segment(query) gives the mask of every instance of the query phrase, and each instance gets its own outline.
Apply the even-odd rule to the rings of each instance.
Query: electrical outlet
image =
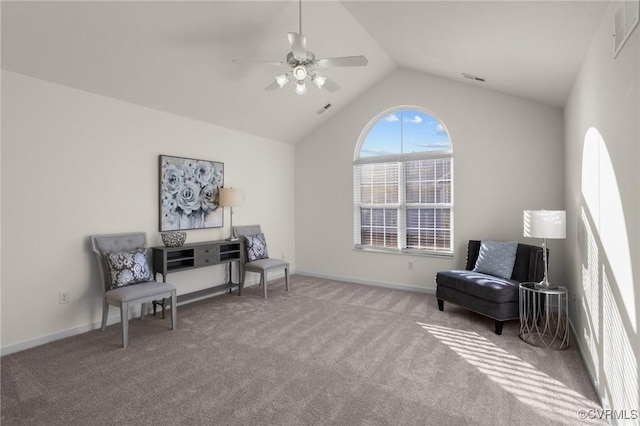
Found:
[[[408,269],[412,270],[413,268],[413,263],[412,261],[408,261]]]
[[[70,302],[70,295],[71,297],[70,291],[63,291],[59,292],[59,304],[65,304]]]

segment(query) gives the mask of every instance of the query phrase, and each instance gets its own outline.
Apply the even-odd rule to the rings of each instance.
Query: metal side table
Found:
[[[520,302],[519,306],[520,328],[519,337],[524,341],[532,345],[558,350],[567,349],[569,345],[568,306],[568,292],[566,288],[561,286],[548,287],[541,287],[538,283],[530,282],[520,283],[519,290]]]

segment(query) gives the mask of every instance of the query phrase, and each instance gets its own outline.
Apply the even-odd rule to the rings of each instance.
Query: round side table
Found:
[[[543,287],[533,282],[522,282],[519,287],[520,304],[519,305],[520,327],[519,337],[524,341],[532,345],[558,350],[567,349],[569,345],[568,306],[568,292],[566,288],[561,286]]]

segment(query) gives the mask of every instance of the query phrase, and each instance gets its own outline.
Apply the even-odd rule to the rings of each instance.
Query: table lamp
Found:
[[[219,199],[219,205],[222,207],[230,207],[230,236],[226,240],[232,241],[238,239],[233,234],[233,207],[238,206],[242,204],[242,191],[238,189],[232,188],[220,188]]]
[[[524,219],[524,236],[532,238],[542,238],[543,242],[542,246],[543,250],[544,266],[544,278],[537,286],[550,289],[551,285],[548,279],[548,263],[546,241],[547,238],[556,239],[562,239],[566,238],[566,212],[562,210],[525,210],[523,215]]]

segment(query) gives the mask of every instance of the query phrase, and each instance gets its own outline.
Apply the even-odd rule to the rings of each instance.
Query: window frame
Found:
[[[372,119],[360,134],[354,151],[353,170],[353,178],[354,250],[365,251],[440,257],[452,257],[454,253],[454,172],[453,149],[450,135],[444,123],[436,116],[422,107],[404,105],[385,110]],[[406,111],[417,111],[427,115],[437,121],[445,130],[450,146],[446,149],[374,156],[361,156],[361,151],[369,133],[376,124],[390,114],[397,113]],[[406,194],[407,178],[405,171],[405,167],[408,162],[424,160],[436,160],[439,159],[450,159],[450,174],[449,181],[450,199],[448,203],[408,203]],[[428,208],[433,209],[444,208],[449,210],[449,249],[435,250],[431,248],[407,248],[407,210],[413,208]],[[378,163],[397,163],[399,168],[397,185],[398,197],[397,203],[362,203],[359,171],[361,165]],[[390,208],[397,209],[397,247],[388,247],[362,244],[362,223],[361,210],[363,208]]]

